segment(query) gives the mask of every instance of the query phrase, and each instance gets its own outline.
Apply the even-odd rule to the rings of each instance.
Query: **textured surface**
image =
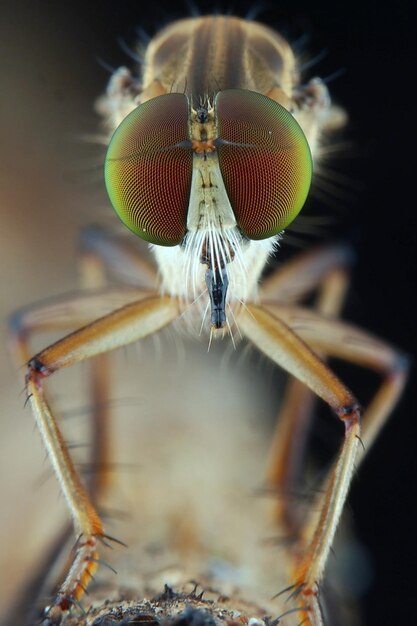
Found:
[[[193,155],[189,145],[181,146],[181,142],[189,142],[188,129],[188,101],[184,95],[174,93],[157,97],[142,104],[126,118],[114,133],[107,152],[105,164],[105,180],[110,199],[118,215],[128,228],[145,240],[155,244],[166,245],[177,245],[184,237],[191,181]]]
[[[310,188],[312,172],[312,159],[307,141],[300,127],[291,114],[276,102],[256,92],[237,90],[225,90],[216,96],[215,102],[218,121],[220,144],[218,149],[220,165],[225,185],[238,223],[245,235],[252,239],[261,239],[273,236],[284,229],[296,216],[303,206]]]

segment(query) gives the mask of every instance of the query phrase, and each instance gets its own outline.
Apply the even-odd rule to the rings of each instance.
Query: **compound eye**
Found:
[[[110,142],[105,159],[105,181],[110,200],[121,221],[136,234],[147,241],[158,245],[171,246],[179,244],[185,235],[187,213],[191,184],[193,155],[189,135],[189,111],[188,100],[184,94],[173,93],[156,97],[140,105],[126,117],[116,130]]]
[[[298,123],[286,109],[270,98],[252,91],[232,89],[219,92],[215,99],[218,135],[216,142],[222,176],[238,225],[244,234],[251,239],[261,239],[268,238],[282,231],[296,216],[304,205],[310,187],[312,174],[312,158],[306,138]]]

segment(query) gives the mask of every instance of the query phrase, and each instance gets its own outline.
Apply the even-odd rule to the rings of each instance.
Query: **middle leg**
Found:
[[[315,404],[315,396],[308,387],[295,378],[290,378],[287,383],[270,449],[266,472],[266,487],[276,497],[273,502],[272,513],[280,528],[284,529],[291,541],[297,540],[303,524],[303,499],[296,495],[303,492],[300,488],[302,463]],[[320,313],[334,317],[339,316],[345,297],[349,281],[348,267],[352,258],[351,250],[342,245],[335,245],[317,249],[298,256],[269,278],[261,291],[264,300],[274,302],[287,301],[296,302],[310,293],[317,290],[314,306]]]

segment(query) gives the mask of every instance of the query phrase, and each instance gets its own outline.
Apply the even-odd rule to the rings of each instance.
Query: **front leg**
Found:
[[[322,624],[318,593],[322,578],[354,469],[370,447],[400,397],[406,381],[408,365],[407,358],[382,341],[344,322],[323,316],[316,312],[298,307],[266,303],[265,309],[249,305],[239,318],[240,327],[260,350],[305,384],[330,405],[345,425],[345,439],[337,459],[316,499],[313,503],[304,525],[296,560],[294,579],[305,600],[305,605],[311,612],[311,623],[315,626]],[[382,383],[364,412],[362,431],[359,422],[359,409],[353,397],[331,372],[310,349],[310,347],[322,354],[339,358],[374,370],[383,375]]]
[[[308,623],[314,626],[322,626],[322,619],[319,598],[319,586],[342,512],[354,470],[354,465],[361,434],[360,416],[361,412],[358,403],[352,394],[313,351],[284,322],[260,307],[248,303],[241,311],[238,319],[239,327],[249,340],[263,353],[307,386],[330,406],[345,426],[345,438],[335,467],[328,480],[320,511],[320,517],[313,532],[313,536],[307,538],[308,545],[301,541],[300,552],[296,556],[295,572],[290,573],[294,585],[301,593],[303,611],[307,614]]]
[[[98,558],[98,539],[106,537],[102,523],[89,495],[76,470],[60,430],[46,399],[43,388],[43,380],[61,368],[81,362],[97,355],[128,344],[156,332],[173,321],[178,315],[178,305],[174,298],[154,296],[139,302],[134,302],[103,317],[71,334],[39,353],[29,361],[26,380],[28,397],[37,424],[51,463],[58,480],[72,517],[77,540],[74,558],[68,573],[47,613],[43,626],[54,626],[60,623],[63,615],[83,594],[97,566]]]

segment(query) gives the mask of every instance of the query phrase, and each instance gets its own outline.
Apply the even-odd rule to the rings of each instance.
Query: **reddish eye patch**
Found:
[[[189,135],[189,104],[185,95],[174,93],[160,96],[143,103],[127,116],[116,130],[110,142],[105,159],[105,181],[109,197],[114,208],[119,217],[128,228],[145,240],[155,244],[170,246],[179,244],[185,235],[187,214],[191,184],[193,155]]]
[[[305,202],[310,187],[312,174],[312,160],[308,143],[298,123],[286,109],[268,97],[252,91],[233,89],[219,92],[215,99],[215,110],[217,117],[218,138],[216,142],[222,176],[239,227],[248,238],[257,240],[270,237],[282,231],[298,214]]]

